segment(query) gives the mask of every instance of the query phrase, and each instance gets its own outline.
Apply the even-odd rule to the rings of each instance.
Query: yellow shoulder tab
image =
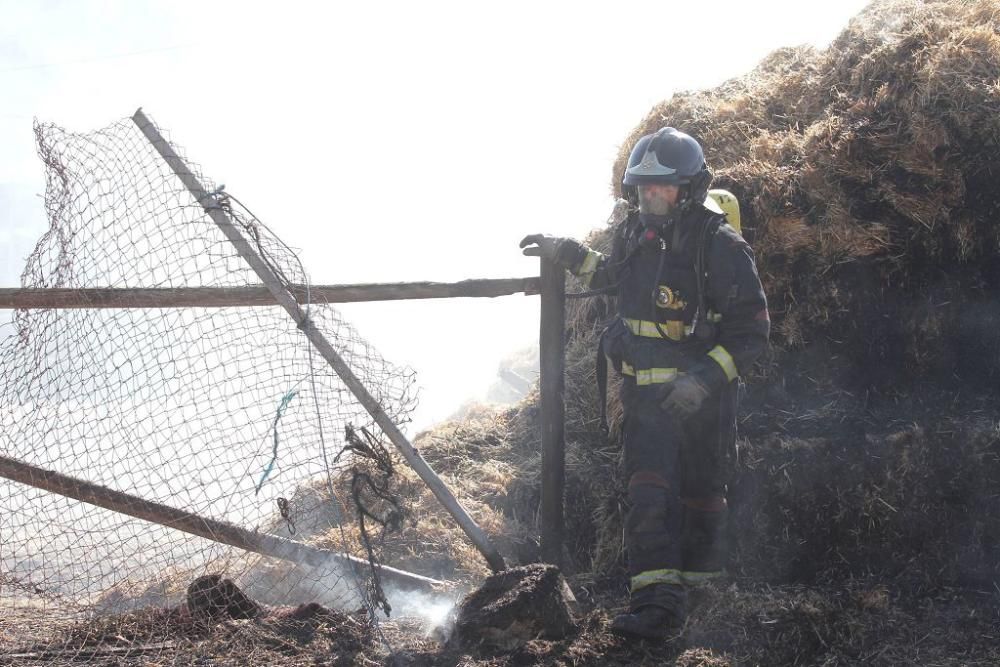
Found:
[[[714,212],[725,215],[727,223],[740,234],[741,232],[741,219],[739,202],[735,196],[727,190],[721,189],[713,189],[709,191],[705,201],[705,207]]]
[[[710,191],[705,200],[704,206],[713,213],[722,214],[724,215],[725,213],[719,205],[715,198]]]

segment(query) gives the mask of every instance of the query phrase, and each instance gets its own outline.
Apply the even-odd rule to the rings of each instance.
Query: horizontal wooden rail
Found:
[[[95,288],[77,289],[55,288],[0,288],[0,309],[61,308],[166,308],[271,306],[277,303],[266,286],[255,286],[227,288],[209,287],[185,288]],[[522,293],[529,295],[540,293],[540,283],[537,277],[504,279],[478,279],[449,283],[423,282],[335,285],[292,286],[291,291],[299,303],[342,303],[464,297],[488,298]]]

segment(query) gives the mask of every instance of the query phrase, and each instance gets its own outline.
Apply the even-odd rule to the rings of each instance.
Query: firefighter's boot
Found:
[[[616,634],[628,637],[652,640],[665,640],[677,634],[683,625],[683,614],[675,610],[655,605],[647,605],[635,610],[615,616],[611,624],[611,631]]]

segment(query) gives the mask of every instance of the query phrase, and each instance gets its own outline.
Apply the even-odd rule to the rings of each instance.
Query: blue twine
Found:
[[[256,487],[255,495],[258,495],[263,485],[270,475],[277,461],[279,440],[278,431],[278,423],[292,399],[298,394],[297,390],[291,390],[283,396],[277,410],[274,422],[272,426],[273,432],[273,445],[272,458],[264,471],[262,476]]]

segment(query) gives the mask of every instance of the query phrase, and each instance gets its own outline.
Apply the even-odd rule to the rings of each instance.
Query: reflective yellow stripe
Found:
[[[679,574],[684,584],[692,585],[719,578],[725,575],[724,571],[720,570],[718,571],[683,571]]]
[[[689,327],[686,327],[682,321],[676,320],[660,323],[649,321],[633,319],[625,319],[626,325],[632,334],[643,337],[658,338],[666,338],[671,340],[680,341],[685,339],[691,332]]]
[[[578,268],[573,272],[579,279],[585,288],[589,288],[600,261],[603,257],[601,253],[588,249],[585,257]]]
[[[589,274],[593,273],[597,268],[599,262],[602,257],[602,254],[592,250],[588,250],[585,258],[576,272],[576,275]]]
[[[643,572],[631,578],[630,583],[630,588],[632,592],[653,584],[672,584],[679,585],[683,584],[682,572],[675,569],[661,569],[659,570],[652,570]]]
[[[735,363],[733,359],[726,349],[720,345],[716,345],[713,349],[708,352],[708,356],[714,359],[721,367],[729,381],[735,380],[739,376]]]
[[[654,384],[660,384],[672,381],[677,377],[679,371],[675,368],[663,368],[637,369],[625,362],[622,362],[622,374],[636,377],[636,384],[644,386]]]
[[[673,368],[652,368],[650,369],[639,369],[636,373],[636,381],[637,385],[643,385],[660,384],[672,381],[677,377],[677,369]]]

